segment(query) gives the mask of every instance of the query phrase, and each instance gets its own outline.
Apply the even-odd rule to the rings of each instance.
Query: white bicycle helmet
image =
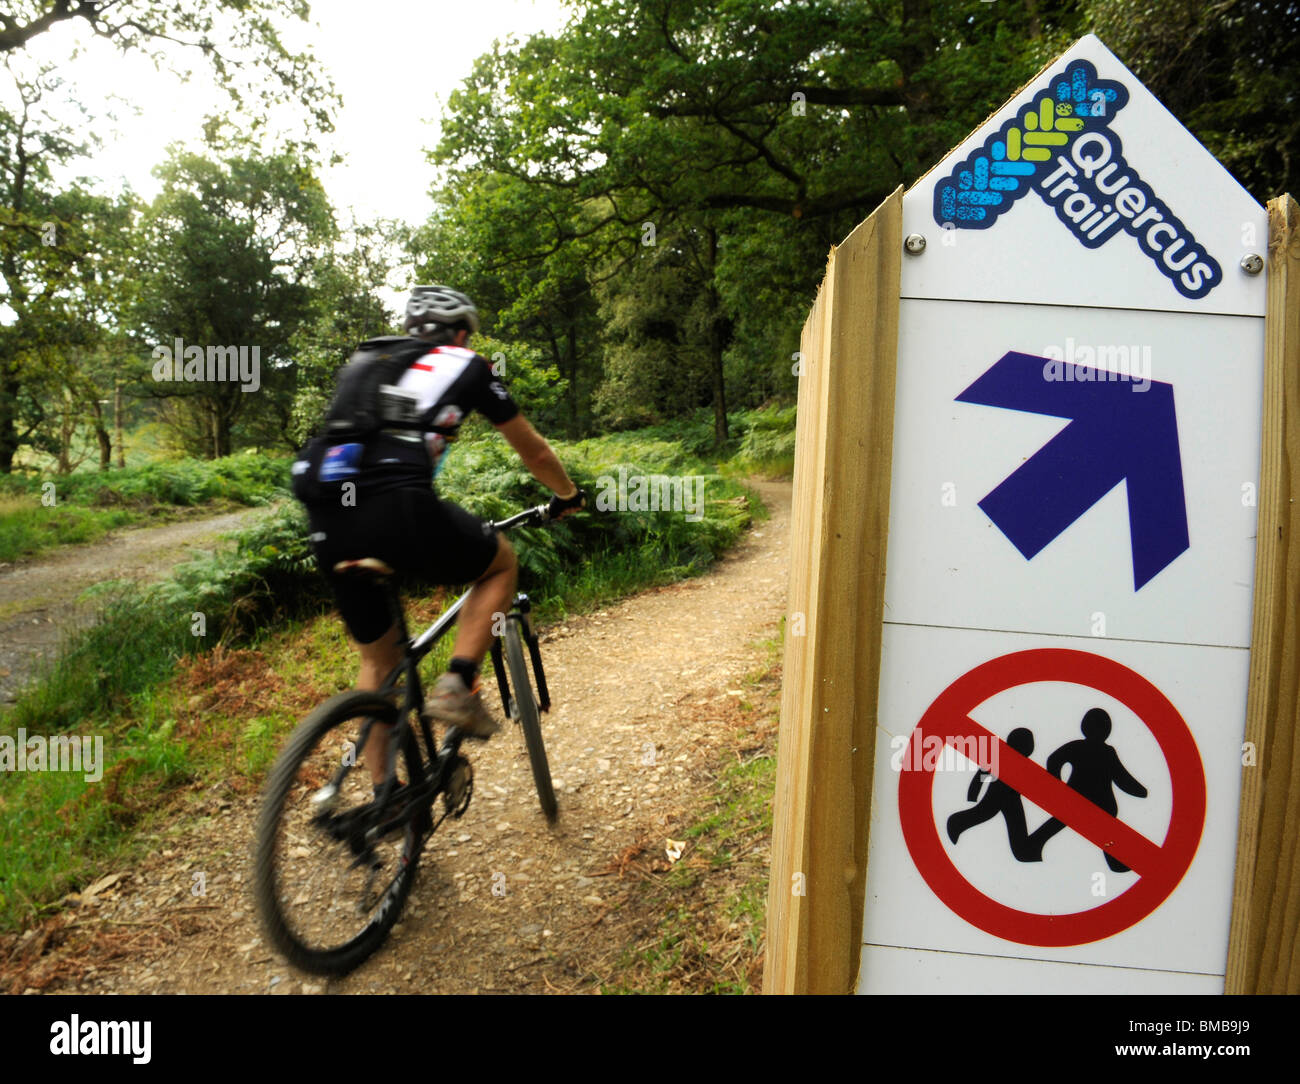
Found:
[[[406,306],[404,328],[407,332],[419,335],[431,333],[441,326],[463,323],[475,334],[479,330],[478,310],[465,294],[443,285],[415,286]]]

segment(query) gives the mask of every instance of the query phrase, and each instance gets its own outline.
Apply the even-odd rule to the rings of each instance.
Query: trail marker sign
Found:
[[[862,992],[952,990],[1213,992],[1224,988],[1250,647],[1256,508],[1242,496],[1259,480],[1266,276],[1246,273],[1242,258],[1265,251],[1267,214],[1095,37],[1085,37],[1059,58],[902,197],[902,232],[928,239],[903,256],[879,698],[859,981]],[[935,744],[963,750],[955,762],[899,763],[899,752]]]

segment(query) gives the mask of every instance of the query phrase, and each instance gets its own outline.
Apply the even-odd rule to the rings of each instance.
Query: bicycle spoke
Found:
[[[334,974],[350,969],[371,953],[385,935],[410,887],[420,839],[409,823],[415,811],[407,797],[394,793],[380,811],[373,793],[368,766],[354,746],[363,719],[337,713],[319,721],[290,746],[273,774],[259,832],[259,894],[272,940],[294,962],[308,970]],[[384,824],[388,830],[379,838],[378,826]]]

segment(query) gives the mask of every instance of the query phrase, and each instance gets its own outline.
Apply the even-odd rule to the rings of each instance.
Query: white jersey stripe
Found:
[[[447,391],[457,378],[463,374],[475,356],[472,351],[446,346],[434,348],[406,370],[397,385],[401,389],[413,392],[418,396],[417,411],[422,413],[434,405]]]

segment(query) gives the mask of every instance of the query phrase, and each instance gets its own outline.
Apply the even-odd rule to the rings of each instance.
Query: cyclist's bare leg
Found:
[[[402,660],[402,653],[398,644],[399,634],[398,626],[395,622],[385,634],[375,641],[365,644],[358,644],[361,660],[356,688],[363,690],[378,689],[386,677]],[[372,728],[363,752],[373,783],[382,783],[385,774],[387,745],[389,726],[377,725]]]
[[[507,613],[512,600],[517,580],[517,560],[513,549],[505,537],[499,534],[497,555],[484,573],[471,589],[460,615],[452,656],[472,659],[480,664],[492,643],[494,615]]]

